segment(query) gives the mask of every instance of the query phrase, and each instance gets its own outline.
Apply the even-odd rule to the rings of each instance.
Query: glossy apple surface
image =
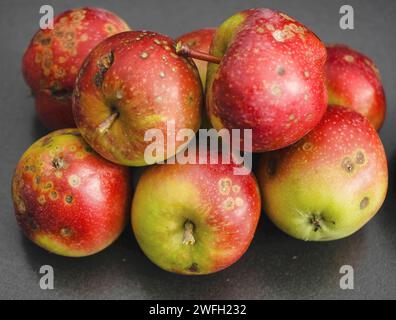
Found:
[[[221,58],[220,64],[208,63],[206,105],[212,125],[217,129],[253,129],[253,152],[262,152],[282,148],[297,141],[315,127],[322,117],[327,107],[327,96],[325,84],[325,74],[326,48],[317,36],[301,23],[283,13],[266,9],[251,9],[239,13],[226,20],[217,30],[212,45],[210,53],[214,56]]]
[[[22,156],[15,170],[12,185],[12,192],[16,217],[19,224],[26,236],[36,244],[53,253],[65,256],[76,257],[88,256],[98,252],[110,245],[120,234],[124,227],[130,205],[130,186],[128,169],[112,163],[104,159],[94,152],[85,142],[76,129],[62,129],[54,132],[42,138],[33,144]]]
[[[80,8],[66,11],[55,17],[53,29],[40,29],[34,36],[24,54],[22,67],[25,80],[30,87],[35,98],[36,110],[39,118],[44,125],[51,129],[74,127],[71,98],[74,84],[78,71],[89,52],[101,41],[114,34],[129,30],[127,24],[113,13],[99,8]]]
[[[371,123],[377,131],[382,127],[385,118],[386,110],[386,100],[383,87],[378,69],[372,60],[366,56],[344,45],[328,45],[327,50],[328,56],[326,66],[326,73],[329,104],[335,104],[344,106],[356,111],[366,117]]]
[[[387,162],[383,146],[377,133],[366,118],[354,111],[338,106],[329,106],[328,111],[318,126],[300,141],[288,148],[263,154],[259,167],[258,174],[266,213],[275,224],[282,230],[293,237],[308,241],[321,241],[334,240],[346,237],[361,229],[379,210],[385,198],[388,184],[388,175]]]
[[[246,251],[252,240],[260,214],[260,197],[255,178],[251,175],[238,176],[234,174],[235,164],[183,164],[151,166],[142,176],[137,187],[132,206],[132,220],[133,230],[140,246],[149,259],[164,270],[182,274],[193,275],[207,274],[219,271],[235,263]]]
[[[112,162],[132,166],[141,166],[166,159],[173,156],[176,152],[168,152],[167,138],[163,140],[164,154],[151,158],[145,157],[145,150],[154,141],[145,139],[146,132],[151,129],[158,129],[166,138],[168,133],[168,123],[173,121],[176,134],[182,129],[190,129],[196,132],[200,126],[202,98],[202,87],[196,67],[191,61],[176,55],[172,38],[156,33],[141,31],[131,31],[116,35],[105,40],[92,51],[85,63],[78,77],[74,94],[73,109],[76,123],[85,139],[101,155]],[[186,142],[177,141],[174,149],[176,150]]]

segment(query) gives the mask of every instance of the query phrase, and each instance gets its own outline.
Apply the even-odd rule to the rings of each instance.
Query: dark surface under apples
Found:
[[[394,18],[396,14],[396,2],[383,0],[318,1],[286,0],[263,1],[230,0],[162,1],[158,0],[130,1],[87,1],[0,0],[0,102],[1,106],[0,121],[1,156],[0,183],[0,298],[51,299],[236,299],[275,299],[396,298],[396,192],[395,188],[396,146],[396,82]],[[296,18],[315,31],[324,42],[346,43],[371,57],[377,64],[381,72],[388,102],[388,113],[381,135],[389,161],[390,184],[387,198],[380,212],[365,228],[347,239],[326,243],[307,243],[290,238],[277,229],[263,214],[252,245],[243,258],[225,271],[208,276],[188,277],[171,274],[157,268],[141,252],[128,225],[120,239],[105,251],[91,257],[77,259],[60,257],[46,252],[27,240],[21,233],[14,216],[11,198],[10,187],[13,170],[22,153],[37,139],[48,132],[36,120],[33,103],[21,72],[22,55],[38,25],[40,4],[53,4],[56,14],[71,7],[94,6],[106,8],[121,16],[134,29],[147,29],[175,36],[199,28],[216,26],[229,16],[243,9],[251,7],[267,7],[283,11]],[[355,31],[344,31],[339,28],[339,7],[347,2],[355,8]],[[348,264],[355,268],[355,289],[344,291],[339,288],[340,266]],[[44,291],[39,288],[40,265],[52,265],[55,272],[55,289]],[[135,178],[141,170],[134,170]]]

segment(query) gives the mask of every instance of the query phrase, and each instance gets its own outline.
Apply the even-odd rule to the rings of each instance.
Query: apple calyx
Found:
[[[114,112],[101,123],[99,125],[97,128],[97,129],[101,135],[102,134],[108,131],[114,122],[118,117],[119,116],[119,112]]]
[[[183,240],[183,244],[188,245],[194,245],[195,243],[195,239],[193,234],[194,230],[194,225],[191,221],[187,220],[184,225],[184,231]]]
[[[194,59],[201,60],[217,64],[220,64],[221,60],[221,58],[212,55],[201,51],[195,50],[191,48],[185,43],[181,41],[179,41],[175,46],[175,50],[178,55],[185,57],[193,58]]]

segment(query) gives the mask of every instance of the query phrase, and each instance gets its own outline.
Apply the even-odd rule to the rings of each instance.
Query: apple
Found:
[[[114,14],[105,10],[97,8],[80,8],[66,11],[55,17],[53,29],[40,29],[34,36],[24,54],[22,67],[25,80],[30,87],[35,100],[36,110],[39,118],[44,125],[51,129],[74,127],[71,98],[74,84],[78,71],[88,53],[101,41],[114,34],[129,30],[129,28],[125,22]]]
[[[168,123],[174,122],[175,133],[182,129],[189,129],[195,132],[199,129],[201,117],[202,87],[197,69],[192,61],[176,55],[173,45],[173,40],[167,36],[147,31],[131,31],[118,34],[107,39],[97,46],[88,57],[83,66],[77,80],[73,98],[73,110],[76,123],[86,141],[101,155],[112,162],[130,166],[143,166],[172,157],[185,142],[176,140],[174,148],[168,148],[168,144],[164,140],[164,153],[152,158],[145,156],[145,150],[152,141],[145,141],[145,134],[151,129],[158,129],[166,138]]]
[[[132,227],[137,240],[142,250],[150,260],[164,270],[176,273],[190,275],[199,275],[217,272],[235,263],[247,250],[252,240],[260,214],[260,196],[257,184],[253,175],[234,175],[235,164],[222,164],[221,156],[218,164],[199,164],[198,159],[196,164],[165,164],[152,166],[146,170],[139,180],[132,204]]]
[[[361,229],[379,210],[386,196],[388,181],[387,161],[383,146],[376,131],[366,118],[352,110],[337,106],[329,106],[328,111],[318,126],[301,140],[288,148],[263,154],[258,169],[258,177],[261,188],[265,210],[270,219],[282,230],[295,238],[310,241],[321,241],[334,240],[346,237]]]
[[[77,129],[62,129],[49,134],[35,142],[22,156],[16,168],[12,183],[12,194],[16,217],[20,226],[27,237],[41,247],[55,254],[72,257],[79,257],[91,255],[104,249],[117,239],[125,226],[130,206],[129,200],[131,191],[129,173],[127,168],[114,164],[104,159],[94,152],[82,138]]]
[[[352,109],[366,117],[367,117],[376,130],[380,130],[383,124],[386,112],[386,100],[378,68],[370,58],[344,45],[329,45],[327,48],[326,79],[328,94],[329,104],[335,104],[344,106]]]
[[[181,42],[186,44],[192,49],[204,52],[209,53],[210,48],[212,40],[214,36],[216,29],[212,28],[208,28],[204,29],[201,29],[193,31],[183,35],[176,39],[176,42]],[[197,67],[202,81],[203,87],[205,87],[206,81],[207,65],[207,61],[197,59],[193,59],[193,60]]]
[[[209,55],[193,50],[185,44],[179,44],[177,48],[178,54],[209,61],[206,85],[206,107],[212,124],[215,129],[253,129],[253,144],[251,149],[244,151],[262,152],[283,148],[297,141],[314,128],[324,114],[327,106],[327,96],[325,81],[326,48],[317,36],[302,24],[283,13],[266,9],[248,9],[229,18],[218,28],[214,37]]]

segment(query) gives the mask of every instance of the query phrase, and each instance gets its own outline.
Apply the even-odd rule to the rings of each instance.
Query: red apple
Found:
[[[141,248],[151,261],[165,270],[177,273],[191,275],[197,275],[213,273],[228,267],[237,261],[247,250],[252,240],[260,214],[260,197],[255,178],[251,175],[234,175],[235,164],[221,164],[221,156],[218,164],[166,164],[152,166],[143,174],[138,183],[132,206],[132,224],[134,233]]]
[[[25,52],[23,59],[23,71],[26,81],[30,87],[35,98],[37,114],[39,118],[45,126],[52,129],[74,127],[71,105],[71,97],[75,80],[79,69],[89,52],[100,42],[111,35],[130,29],[125,22],[114,14],[105,10],[97,8],[81,8],[66,11],[55,17],[53,29],[39,30],[34,36]]]
[[[183,35],[176,39],[176,42],[180,42],[187,44],[191,48],[202,52],[209,53],[210,48],[213,37],[215,33],[216,29],[212,28],[208,28],[206,29],[199,29]],[[203,86],[205,87],[206,80],[207,66],[207,62],[202,60],[197,59],[193,59],[198,69],[201,79]]]
[[[338,104],[352,109],[366,117],[377,130],[381,128],[384,121],[386,110],[386,100],[378,68],[370,58],[344,45],[328,45],[327,50],[328,56],[326,66],[326,71],[328,95],[330,104]]]
[[[17,221],[28,238],[38,245],[51,252],[65,256],[78,257],[91,255],[102,250],[111,244],[121,233],[125,224],[129,207],[130,186],[128,169],[107,161],[94,152],[81,137],[77,129],[66,129],[56,131],[42,138],[36,142],[24,153],[17,166],[13,177],[12,190],[14,204]]]
[[[85,62],[77,79],[74,95],[73,108],[76,123],[83,136],[94,149],[105,158],[116,163],[133,166],[141,166],[166,159],[174,155],[185,142],[177,141],[174,150],[169,151],[166,139],[163,144],[165,153],[149,159],[145,155],[145,150],[152,141],[145,141],[145,134],[151,129],[158,129],[167,137],[167,124],[173,121],[177,133],[182,129],[190,129],[196,132],[200,125],[200,113],[202,102],[202,87],[196,67],[191,61],[176,55],[173,45],[173,40],[167,36],[147,31],[129,31],[110,37],[97,46],[91,53]]]
[[[279,228],[288,234],[299,239],[318,241],[335,240],[349,236],[364,226],[379,210],[386,196],[388,181],[387,161],[383,146],[377,133],[366,118],[352,110],[337,106],[330,106],[327,112],[319,125],[301,140],[288,148],[263,154],[259,167],[258,174],[266,213]]]
[[[327,96],[325,84],[325,74],[326,48],[317,36],[305,26],[283,13],[266,9],[251,9],[239,13],[226,20],[217,30],[211,46],[210,55],[195,51],[186,45],[177,46],[179,54],[209,61],[206,86],[206,106],[212,124],[215,129],[253,129],[253,147],[245,151],[262,152],[282,148],[297,141],[315,127],[322,117],[327,107]]]

